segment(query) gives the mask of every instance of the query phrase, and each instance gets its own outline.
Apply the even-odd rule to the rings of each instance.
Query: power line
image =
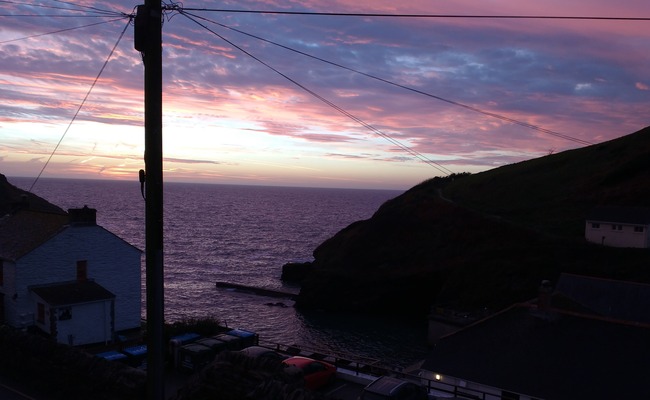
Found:
[[[300,83],[270,65],[234,43],[193,18],[195,15],[179,10],[179,13],[215,35],[237,49],[260,63],[270,69],[324,103],[351,119],[358,123],[390,142],[402,149],[408,152],[422,161],[446,174],[454,172],[438,163],[428,158],[422,154],[395,139],[357,117]]]
[[[0,17],[21,17],[44,18],[105,18],[107,15],[72,15],[50,14],[0,14]],[[119,13],[115,16],[120,15]]]
[[[313,59],[356,73],[381,82],[388,84],[422,95],[487,116],[511,123],[530,129],[548,134],[584,145],[589,145],[594,144],[584,140],[544,128],[496,113],[483,110],[482,109],[436,95],[398,83],[337,63],[322,58],[284,45],[246,32],[203,17],[194,15],[195,17],[239,33],[282,48]]]
[[[599,20],[622,21],[650,21],[650,17],[622,17],[600,16],[573,16],[539,15],[488,15],[466,14],[404,14],[360,13],[313,12],[299,11],[258,10],[217,9],[207,8],[183,8],[184,11],[199,11],[210,12],[233,13],[267,14],[288,15],[323,16],[352,17],[378,17],[401,18],[421,18],[430,19],[435,18],[448,19],[455,18],[478,19],[545,19],[568,20]]]
[[[64,132],[41,170],[30,187],[29,192],[31,193],[33,188],[39,179],[46,168],[74,122],[87,100],[89,96],[114,53],[116,49],[124,35],[131,22],[129,18],[129,22],[125,26],[119,37],[101,68],[99,72],[85,96]]]
[[[71,28],[68,28],[50,32],[32,35],[24,37],[13,39],[2,41],[0,41],[0,44],[2,44],[34,38],[39,37],[56,34],[69,31],[90,27],[103,24],[111,23],[120,20],[124,19],[124,16],[119,18],[111,19],[111,20],[94,23]]]
[[[95,7],[78,4],[73,3],[68,1],[60,0],[52,0],[59,3],[61,3],[75,6],[101,13],[113,15],[113,14],[124,15],[123,13],[109,10],[102,9]]]
[[[59,7],[51,5],[37,4],[29,4],[21,3],[9,0],[0,0],[0,3],[11,4],[21,6],[28,6],[34,8],[39,8],[59,10],[69,11],[76,12],[88,12],[87,10],[89,9],[96,13],[102,14],[108,16],[113,16],[122,15],[122,13],[114,11],[109,10],[105,10],[93,7],[83,5],[75,4],[70,2],[58,0],[52,0],[62,3],[72,5],[79,8],[74,9],[66,7]],[[15,16],[22,16],[24,15],[12,14]],[[60,16],[60,14],[56,14],[53,16]],[[37,15],[29,14],[32,16],[36,16]]]
[[[184,15],[238,49],[282,76],[320,100],[401,148],[417,156],[418,153],[349,113],[343,109],[297,82],[200,23],[189,16],[205,20],[220,26],[274,45],[316,60],[407,90],[482,114],[491,117],[549,134],[581,144],[588,145],[592,143],[498,114],[487,111],[416,89],[315,56],[289,47],[207,19],[197,15],[193,15],[185,12],[189,10],[211,12],[269,14],[357,17],[431,18],[467,18],[490,19],[543,19],[643,21],[650,20],[646,17],[611,17],[589,16],[560,16],[544,15],[540,16],[524,15],[471,15],[449,14],[393,14],[313,12],[258,10],[210,9],[206,8],[184,8],[176,3],[171,3],[163,7],[169,10],[175,10]],[[123,13],[75,4],[71,2],[60,0],[51,0],[56,2],[82,8],[77,9],[36,4],[30,6],[76,12],[93,12],[99,15],[24,14],[0,14],[0,16],[25,17],[98,17],[115,16],[126,17],[130,16]],[[115,21],[120,18],[112,20],[15,39],[0,42],[0,44],[63,32]],[[20,5],[26,4],[12,1],[0,0],[0,3]],[[81,106],[72,120],[74,121],[81,108]],[[424,162],[433,162],[425,157]]]

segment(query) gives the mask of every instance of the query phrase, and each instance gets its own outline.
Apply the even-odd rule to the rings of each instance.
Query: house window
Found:
[[[77,281],[83,281],[87,280],[87,260],[79,260],[81,261],[77,261],[76,270]]]
[[[42,303],[38,303],[37,306],[37,322],[43,324],[44,324],[45,320],[45,305]]]
[[[620,225],[612,224],[612,230],[617,230],[621,231],[622,229],[622,225]]]
[[[600,224],[598,223],[592,223],[591,226],[592,224],[592,228],[597,229],[601,228],[600,227]]]
[[[641,233],[643,233],[645,231],[645,227],[643,226],[635,226],[634,228],[634,232]]]

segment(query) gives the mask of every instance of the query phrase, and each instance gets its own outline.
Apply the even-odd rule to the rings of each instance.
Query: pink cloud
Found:
[[[472,111],[457,104],[504,116],[595,143],[632,132],[646,125],[647,60],[649,37],[647,22],[471,19],[415,19],[294,16],[202,13],[205,17],[319,57],[418,90],[419,94],[315,60],[223,28],[210,26],[279,71],[382,132],[434,158],[444,158],[449,164],[488,167],[543,154],[551,148],[562,151],[578,144]],[[165,118],[201,129],[235,123],[241,130],[272,138],[289,158],[307,148],[332,159],[385,161],[397,165],[409,154],[396,154],[397,147],[315,98],[281,76],[180,15],[167,19],[163,27]],[[126,21],[80,31],[0,44],[0,119],[5,129],[35,122],[65,124],[76,110]],[[421,0],[398,3],[391,1],[261,1],[231,6],[270,9],[417,14],[456,14],[649,16],[650,5],[645,1],[632,0],[619,4],[598,0],[585,4],[555,0],[544,3],[526,3],[503,0],[487,3],[464,0],[444,4]],[[80,121],[93,121],[105,125],[142,126],[142,60],[133,47],[130,28],[80,114]],[[8,18],[0,34],[13,38],[69,26],[69,19],[28,20]],[[106,4],[86,0],[78,4],[130,12],[133,5],[123,0]],[[39,154],[34,144],[23,143],[21,149]],[[214,7],[213,2],[198,2],[191,7]],[[170,159],[204,160],[171,154]],[[19,4],[5,4],[8,9],[21,9]],[[22,132],[20,136],[31,139],[33,132]],[[110,172],[108,164],[96,167]],[[229,175],[255,176],[250,172]],[[265,155],[251,154],[252,160]]]

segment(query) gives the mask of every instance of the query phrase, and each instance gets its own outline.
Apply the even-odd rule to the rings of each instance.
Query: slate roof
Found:
[[[545,319],[534,315],[529,307],[519,305],[511,308],[491,318],[441,339],[421,367],[426,370],[541,399],[565,400],[586,399],[594,400],[623,398],[644,399],[650,398],[650,385],[646,382],[650,372],[650,328],[609,322],[601,319],[588,318],[575,314],[556,314],[555,318]]]
[[[52,213],[35,211],[24,209],[0,218],[0,258],[14,261],[26,254],[60,232],[68,224],[68,219],[67,214]]]
[[[9,183],[6,177],[0,173],[0,259],[5,259],[15,261],[58,233],[68,221],[67,213],[60,208],[33,194],[20,189]]]
[[[556,288],[556,292],[578,303],[595,314],[617,320],[650,324],[650,285],[639,283],[583,276],[563,273],[560,277]]]
[[[29,209],[23,209],[0,218],[0,259],[15,261],[19,259],[65,229],[71,226],[67,212],[62,214],[37,211]],[[93,223],[94,224],[73,224],[78,227],[85,226],[99,227],[135,249],[140,252],[142,251],[108,230]]]
[[[597,318],[591,318],[575,313],[555,313],[553,318],[542,318],[525,305],[516,305],[490,318],[441,339],[431,352],[423,364],[422,369],[542,399],[564,400],[587,399],[591,400],[621,398],[650,398],[650,385],[646,382],[650,373],[650,327],[646,325],[620,324]]]
[[[631,224],[641,224],[645,225],[650,224],[650,208],[642,207],[630,207],[608,206],[600,206],[591,210],[587,217],[588,221],[608,222],[612,223]]]
[[[112,293],[97,283],[91,280],[85,281],[78,281],[55,284],[43,286],[32,287],[31,290],[45,301],[51,306],[66,306],[114,299],[116,296]]]

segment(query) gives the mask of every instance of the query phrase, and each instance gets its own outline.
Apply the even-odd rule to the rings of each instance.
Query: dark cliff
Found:
[[[32,210],[57,214],[67,214],[64,210],[57,206],[50,203],[44,199],[27,191],[21,189],[9,183],[5,175],[0,174],[0,217],[22,208],[28,208]]]
[[[596,205],[650,206],[650,127],[637,132],[609,142],[551,155],[473,175],[463,174],[445,178],[433,178],[414,187],[400,196],[385,203],[370,219],[353,223],[320,245],[314,252],[312,270],[303,281],[296,306],[305,309],[322,309],[380,313],[425,315],[433,304],[463,309],[497,308],[534,297],[542,279],[556,279],[561,271],[650,282],[650,256],[648,250],[608,248],[585,243],[584,236],[585,216]]]

